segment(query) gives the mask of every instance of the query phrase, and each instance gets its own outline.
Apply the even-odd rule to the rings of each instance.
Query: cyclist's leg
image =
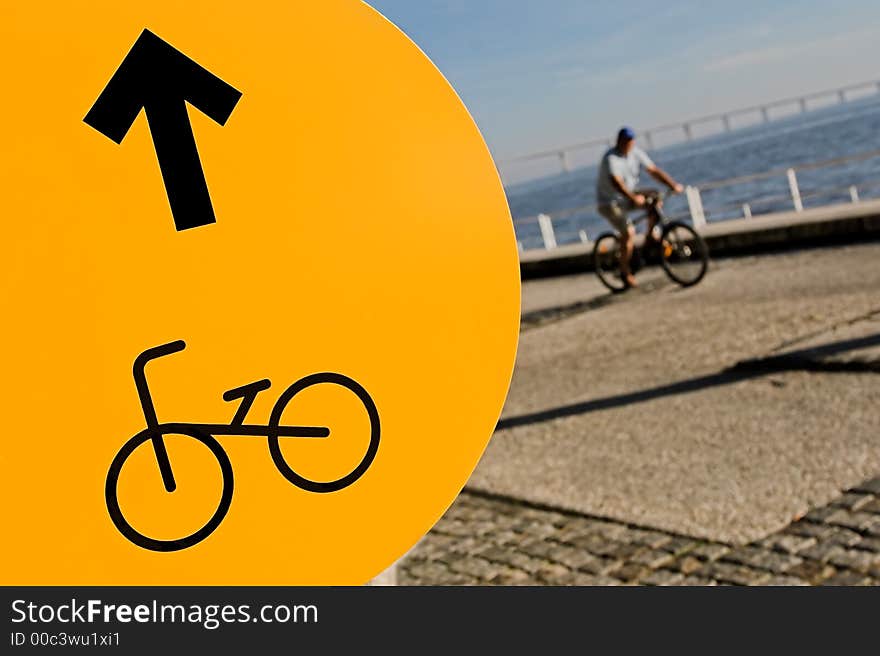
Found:
[[[627,223],[626,228],[619,233],[621,248],[621,273],[626,284],[631,286],[635,286],[636,282],[631,270],[631,262],[634,251],[635,228],[631,224]]]
[[[634,285],[635,281],[632,275],[630,264],[633,253],[635,229],[627,218],[626,213],[622,207],[616,204],[602,205],[597,208],[598,212],[611,223],[618,234],[620,242],[620,267],[622,276],[628,285]]]
[[[659,190],[651,188],[645,189],[638,189],[634,192],[645,196],[647,203],[647,225],[645,238],[649,241],[653,239],[653,230],[659,221],[659,210],[662,206],[662,201]]]

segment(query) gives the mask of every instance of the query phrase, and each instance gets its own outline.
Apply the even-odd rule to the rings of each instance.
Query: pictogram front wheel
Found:
[[[233,493],[233,470],[228,456],[216,439],[193,428],[176,427],[173,431],[169,431],[145,429],[127,441],[113,459],[108,472],[105,487],[105,499],[110,517],[119,532],[132,543],[145,549],[160,552],[171,552],[186,549],[204,540],[219,526],[229,510]],[[136,530],[128,521],[121,510],[118,498],[118,481],[122,468],[126,461],[137,448],[151,440],[157,431],[162,436],[174,434],[193,438],[207,447],[218,462],[222,476],[222,491],[217,508],[203,526],[189,535],[178,539],[164,540],[152,538]]]
[[[380,418],[375,404],[365,389],[353,379],[338,373],[318,373],[306,377],[294,383],[280,396],[273,409],[270,417],[268,443],[271,456],[280,473],[291,483],[304,490],[319,493],[330,493],[346,488],[359,479],[371,465],[377,453],[380,439]],[[305,477],[293,470],[285,459],[280,446],[278,431],[282,415],[287,406],[294,397],[305,389],[319,384],[330,384],[340,386],[354,393],[362,403],[368,415],[370,424],[370,439],[365,454],[356,467],[347,474],[333,481],[316,481]]]

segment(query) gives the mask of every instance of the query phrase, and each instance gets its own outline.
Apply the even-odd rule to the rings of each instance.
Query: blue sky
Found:
[[[500,159],[610,134],[622,123],[645,127],[834,86],[880,78],[880,3],[876,0],[737,0],[596,2],[592,0],[371,0],[367,1],[404,30],[431,57],[464,99],[495,155]]]

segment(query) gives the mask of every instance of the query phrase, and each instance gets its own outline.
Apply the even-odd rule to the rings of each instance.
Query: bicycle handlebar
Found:
[[[184,350],[187,344],[182,340],[177,340],[166,344],[147,349],[137,356],[133,365],[133,370],[136,379],[142,373],[146,365],[149,361],[163,357]]]
[[[662,201],[666,199],[671,196],[678,195],[676,191],[667,188],[666,190],[656,192],[656,195],[646,195],[646,204],[658,201],[656,200]]]
[[[153,427],[158,424],[158,421],[147,383],[145,371],[146,364],[150,361],[184,350],[187,344],[182,340],[177,340],[166,344],[147,349],[137,356],[133,364],[133,375],[136,387],[148,427]],[[156,454],[160,459],[160,468],[162,465],[162,458]],[[163,468],[163,477],[165,471]],[[167,454],[165,458],[167,462]],[[170,492],[172,488],[168,488]]]

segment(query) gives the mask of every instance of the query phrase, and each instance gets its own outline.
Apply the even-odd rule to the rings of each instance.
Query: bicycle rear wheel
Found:
[[[620,245],[618,236],[613,233],[603,233],[596,239],[592,255],[593,267],[601,282],[612,292],[617,293],[625,291],[627,286],[622,277],[620,267]]]
[[[670,222],[664,227],[661,242],[661,263],[664,270],[669,277],[681,286],[686,287],[694,285],[701,281],[707,271],[709,258],[707,245],[700,235],[689,225],[679,222]]]

